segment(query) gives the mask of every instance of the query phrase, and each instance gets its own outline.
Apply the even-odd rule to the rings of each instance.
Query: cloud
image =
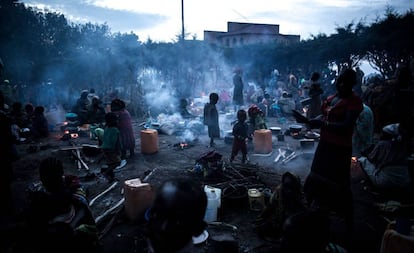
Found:
[[[95,5],[91,1],[73,0],[67,0],[59,2],[51,0],[33,1],[29,0],[23,2],[26,4],[58,12],[64,14],[67,18],[76,22],[88,22],[102,24],[107,23],[113,32],[127,32],[142,29],[147,29],[158,25],[168,21],[168,17],[162,14],[138,12],[133,10],[121,9],[117,9]]]
[[[257,23],[280,24],[280,33],[301,35],[302,40],[320,33],[331,34],[335,32],[335,28],[362,21],[368,24],[384,14],[387,7],[392,7],[397,12],[402,14],[413,8],[413,0],[287,0],[283,1],[257,0],[253,2],[246,0],[214,0],[204,1],[200,0],[194,1],[184,0],[184,14],[185,31],[191,35],[196,35],[198,39],[202,39],[204,30],[217,31],[227,31],[227,22],[246,22]],[[128,0],[67,0],[63,1],[49,0],[22,0],[27,4],[47,7],[48,9],[57,11],[62,13],[71,20],[75,21],[108,24],[112,32],[136,32],[142,41],[147,36],[156,41],[169,41],[175,39],[175,36],[181,32],[181,1],[175,0],[154,0],[150,1]]]

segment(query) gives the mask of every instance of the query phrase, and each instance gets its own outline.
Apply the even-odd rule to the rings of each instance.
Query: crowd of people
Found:
[[[330,210],[345,216],[346,232],[349,240],[353,231],[353,199],[351,187],[351,157],[357,156],[368,179],[375,187],[387,189],[412,187],[407,158],[412,152],[413,107],[408,100],[413,93],[413,80],[410,72],[405,68],[400,68],[395,80],[395,87],[391,104],[396,112],[392,124],[383,125],[379,142],[375,140],[375,126],[378,115],[370,108],[369,103],[363,96],[362,81],[363,74],[360,69],[344,68],[334,80],[335,91],[324,89],[319,71],[311,73],[310,78],[300,83],[294,74],[289,74],[286,86],[280,82],[279,72],[273,72],[272,84],[250,95],[244,90],[243,71],[239,68],[234,71],[232,101],[236,119],[232,129],[233,141],[230,156],[231,163],[241,151],[242,163],[248,162],[247,143],[254,135],[254,130],[267,129],[266,118],[271,116],[280,117],[295,116],[292,110],[306,108],[306,120],[297,117],[298,122],[306,124],[309,129],[319,129],[320,137],[308,175],[302,187],[300,180],[292,174],[284,174],[274,204],[284,210],[277,210],[281,241],[279,252],[298,252],[312,247],[313,252],[327,252],[326,248],[333,247],[340,252],[344,250],[329,243],[329,226],[327,216]],[[41,252],[45,250],[44,246],[57,247],[68,245],[67,250],[72,251],[78,248],[97,250],[96,225],[89,209],[87,199],[75,176],[65,175],[62,163],[54,158],[47,158],[40,165],[39,171],[42,187],[32,193],[28,228],[36,231],[35,247]],[[161,185],[149,213],[148,228],[149,248],[151,252],[191,252],[192,237],[199,235],[207,228],[203,219],[208,201],[201,185],[188,180],[170,178]],[[107,165],[102,172],[110,182],[116,179],[114,172],[117,167],[125,165],[127,159],[135,156],[135,135],[130,114],[124,100],[117,98],[112,99],[108,109],[92,89],[82,91],[71,112],[76,114],[81,124],[97,124],[101,126],[96,131]],[[23,129],[29,129],[31,138],[45,138],[50,134],[44,106],[23,105],[19,102],[12,103],[9,109],[3,107],[6,103],[4,96],[0,93],[0,108],[1,130],[5,137],[1,144],[1,153],[6,155],[2,173],[2,198],[6,204],[5,212],[12,212],[12,201],[10,189],[13,155],[13,147],[24,134]],[[220,136],[219,111],[220,94],[212,91],[203,111],[203,122],[206,126],[210,148]],[[191,118],[187,110],[187,100],[181,100],[180,105],[181,114]],[[56,245],[44,242],[53,237]],[[311,232],[315,227],[319,227],[318,234]]]

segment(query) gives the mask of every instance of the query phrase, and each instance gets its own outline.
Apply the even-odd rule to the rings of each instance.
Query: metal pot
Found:
[[[278,135],[281,131],[281,127],[269,127],[269,128],[271,131],[273,135]]]
[[[302,149],[310,149],[314,147],[314,140],[312,139],[301,139],[300,141],[300,145]]]
[[[302,129],[302,126],[300,125],[292,124],[294,125],[290,125],[289,128],[290,133],[300,133]]]

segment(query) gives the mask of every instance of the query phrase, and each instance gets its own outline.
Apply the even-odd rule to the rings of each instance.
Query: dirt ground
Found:
[[[187,143],[185,147],[180,146],[180,140],[177,136],[159,133],[158,137],[159,149],[155,154],[142,154],[140,134],[142,127],[138,121],[134,123],[136,137],[135,156],[127,159],[127,165],[116,172],[117,185],[108,192],[94,201],[91,208],[100,228],[102,252],[144,252],[145,242],[142,235],[145,222],[144,215],[138,220],[133,221],[127,216],[122,201],[124,180],[138,178],[151,185],[154,191],[164,180],[175,177],[188,177],[198,181],[202,184],[224,189],[236,186],[265,189],[265,192],[273,191],[280,181],[283,172],[290,171],[304,179],[308,173],[313,154],[313,149],[302,149],[299,140],[288,135],[284,141],[278,141],[276,136],[272,137],[272,152],[268,154],[255,154],[253,144],[249,142],[249,163],[245,165],[237,161],[232,166],[228,163],[231,147],[223,138],[217,140],[215,150],[223,156],[224,169],[215,177],[206,177],[194,168],[196,160],[203,154],[213,149],[207,146],[209,139],[204,133],[195,140]],[[15,205],[18,211],[23,211],[27,204],[26,193],[31,184],[38,182],[38,167],[41,160],[48,156],[54,156],[63,161],[66,173],[79,176],[90,200],[95,198],[112,184],[106,181],[100,174],[100,169],[104,164],[101,154],[94,149],[85,147],[81,149],[81,156],[88,167],[80,166],[71,150],[61,150],[68,147],[86,144],[97,145],[97,141],[90,139],[86,130],[79,138],[66,141],[61,140],[62,133],[56,130],[50,137],[39,142],[17,145],[21,158],[14,162],[14,174],[13,189]],[[199,252],[214,252],[214,237],[229,236],[238,247],[240,252],[273,252],[274,241],[265,240],[257,235],[254,224],[259,212],[250,210],[247,194],[234,195],[222,193],[222,205],[218,213],[218,221],[210,224],[207,229],[210,235],[207,241],[199,245]],[[368,190],[360,183],[364,175],[356,168],[352,174],[355,209],[355,231],[349,252],[379,252],[382,235],[387,223],[383,217],[383,213],[377,211],[373,204],[382,199]],[[296,158],[285,164],[273,162],[280,148],[292,150],[299,154]],[[342,219],[333,217],[332,241],[343,243]],[[280,126],[275,118],[269,118],[269,126]],[[120,203],[119,207],[103,216],[104,212]]]

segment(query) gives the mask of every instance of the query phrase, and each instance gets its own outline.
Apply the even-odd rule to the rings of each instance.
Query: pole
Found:
[[[184,0],[181,0],[181,11],[182,27],[182,33],[181,38],[183,42],[184,40],[185,35],[184,30]]]

